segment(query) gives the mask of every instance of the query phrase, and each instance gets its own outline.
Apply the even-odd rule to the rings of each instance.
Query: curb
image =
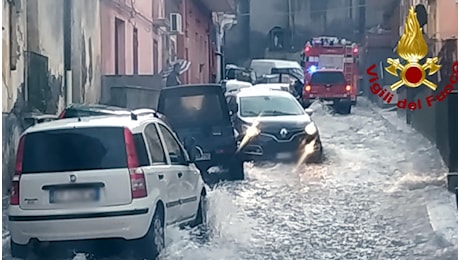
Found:
[[[365,101],[366,106],[376,114],[376,117],[382,119],[382,120],[384,123],[384,125],[392,129],[392,130],[399,131],[399,128],[388,120],[387,118],[383,116],[381,112],[386,112],[391,111],[394,109],[393,107],[391,108],[392,110],[388,109],[388,111],[384,111],[380,110],[377,108],[375,103],[371,101],[367,98],[363,98]]]
[[[385,126],[386,126],[394,130],[401,132],[407,132],[403,129],[397,125],[391,122],[388,118],[383,115],[383,113],[394,112],[392,113],[397,113],[397,106],[384,109],[380,109],[373,106],[374,103],[367,99],[366,100],[367,104],[370,109],[374,112],[375,112],[377,118],[381,118],[384,122]],[[447,173],[445,176],[445,183],[444,188],[446,189],[456,196],[458,196],[457,186],[453,187],[452,185],[458,183],[457,178],[457,173]],[[409,129],[419,134],[421,134],[414,128],[412,126],[402,122],[407,127],[408,131]],[[431,144],[435,146],[435,144],[434,144],[429,141]]]

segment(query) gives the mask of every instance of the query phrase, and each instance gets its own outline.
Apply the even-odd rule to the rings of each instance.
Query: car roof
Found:
[[[260,63],[272,63],[275,67],[280,68],[296,68],[301,67],[299,63],[295,61],[289,60],[268,59],[267,59],[253,59],[251,62],[251,66],[254,62],[255,64]]]
[[[203,88],[218,89],[222,89],[222,85],[218,84],[189,84],[185,85],[181,85],[168,87],[162,89],[161,92],[172,92],[183,89],[187,88],[188,89],[194,88],[197,89]]]
[[[33,126],[25,130],[24,133],[25,134],[36,132],[48,131],[55,130],[84,127],[92,127],[96,128],[101,127],[121,127],[130,129],[133,133],[137,133],[141,130],[141,126],[148,122],[161,122],[164,124],[168,125],[168,123],[151,115],[140,115],[137,120],[133,120],[130,115],[112,116],[103,115],[101,116],[94,116],[75,118],[62,119],[48,122],[41,123]]]
[[[277,89],[281,89],[281,87],[285,87],[291,85],[288,83],[259,83],[261,84],[257,84],[251,87],[254,89],[255,88],[261,89],[260,88],[274,89],[279,90]]]
[[[292,95],[288,92],[281,90],[262,89],[258,88],[256,90],[253,86],[252,88],[245,88],[240,90],[236,95],[239,97],[261,96],[275,96],[288,97],[292,97]]]
[[[107,113],[120,114],[129,114],[131,110],[126,108],[119,107],[106,105],[100,104],[83,104],[73,103],[75,104],[71,104],[64,109],[70,109],[85,110],[94,111],[98,111]]]

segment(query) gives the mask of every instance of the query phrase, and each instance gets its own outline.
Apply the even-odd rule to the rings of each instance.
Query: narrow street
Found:
[[[271,165],[263,167],[246,166],[247,181],[217,188],[210,193],[210,208],[209,213],[212,229],[209,239],[205,241],[196,236],[196,232],[171,228],[167,229],[167,248],[164,253],[164,259],[409,259],[457,259],[457,244],[456,229],[449,233],[448,227],[456,224],[456,214],[447,223],[439,222],[439,215],[444,217],[455,210],[455,201],[443,186],[445,170],[437,152],[426,140],[407,127],[401,128],[389,123],[373,110],[366,100],[361,100],[350,116],[330,115],[317,104],[314,118],[319,127],[328,160],[324,164],[308,166],[294,171],[291,165]],[[3,258],[8,260],[9,240],[3,238]],[[454,207],[451,212],[439,212],[440,202]],[[79,254],[73,259],[81,259]],[[4,236],[8,233],[4,228]]]
[[[443,234],[433,231],[428,213],[430,201],[437,199],[447,202],[455,208],[455,199],[444,189],[444,170],[437,152],[424,138],[407,128],[399,131],[377,114],[363,100],[349,116],[332,116],[320,109],[313,118],[319,126],[328,160],[322,165],[309,166],[294,172],[292,166],[280,165],[264,168],[247,167],[248,180],[241,184],[219,188],[211,194],[212,205],[210,214],[214,221],[214,236],[209,244],[201,245],[190,241],[184,232],[171,231],[174,235],[167,251],[168,259],[456,259],[457,244],[455,236],[449,241]]]

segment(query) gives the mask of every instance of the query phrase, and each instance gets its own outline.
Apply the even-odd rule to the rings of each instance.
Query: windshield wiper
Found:
[[[245,111],[244,114],[246,115],[255,116],[259,116],[259,113],[257,113],[253,111]]]
[[[268,111],[264,111],[262,114],[266,115],[267,114],[278,116],[279,115],[298,115],[294,113],[289,113],[281,111],[275,110],[266,110]]]

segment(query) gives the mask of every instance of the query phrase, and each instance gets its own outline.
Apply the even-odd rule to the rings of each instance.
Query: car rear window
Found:
[[[312,75],[310,82],[310,84],[346,84],[346,81],[344,76],[342,72],[317,72]]]
[[[95,127],[91,128],[75,128],[38,132],[27,134],[25,138],[23,160],[23,174],[32,173],[59,172],[93,170],[104,169],[126,168],[127,164],[126,151],[124,139],[124,129],[120,127]]]
[[[197,125],[218,123],[225,120],[220,97],[217,93],[207,93],[205,94],[183,96],[170,96],[165,98],[164,105],[164,113],[168,119],[168,120],[173,126],[190,125]]]

